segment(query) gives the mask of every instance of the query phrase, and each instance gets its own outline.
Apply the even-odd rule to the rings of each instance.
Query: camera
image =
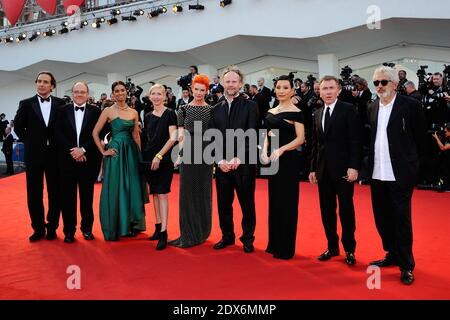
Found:
[[[177,83],[180,87],[185,88],[186,88],[190,87],[192,79],[191,73],[186,75],[182,76],[178,79]]]
[[[394,68],[395,67],[395,63],[390,63],[386,62],[381,65],[386,66],[391,68]]]
[[[419,70],[417,70],[416,74],[419,79],[421,78],[425,78],[427,74],[426,75],[426,71],[425,70],[429,67],[426,65],[421,65]]]
[[[349,91],[353,91],[355,90],[355,86],[351,78],[351,75],[353,71],[349,66],[344,66],[341,70],[340,76],[341,76],[340,84],[341,84],[343,90]]]
[[[131,80],[131,78],[128,78],[126,84],[125,82],[125,86],[127,90],[127,101],[126,101],[128,105],[131,105],[132,98],[133,96],[137,98],[140,102],[140,97],[143,91],[143,90],[140,86],[136,86]]]
[[[312,89],[314,88],[314,85],[317,79],[316,77],[315,77],[311,74],[307,76],[307,78],[306,82],[309,88]]]

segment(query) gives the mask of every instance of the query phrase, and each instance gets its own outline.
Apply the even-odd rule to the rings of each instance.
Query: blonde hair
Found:
[[[148,92],[148,95],[150,95],[153,90],[158,88],[162,89],[162,90],[165,95],[166,91],[166,88],[161,84],[157,83],[152,86],[150,88]]]

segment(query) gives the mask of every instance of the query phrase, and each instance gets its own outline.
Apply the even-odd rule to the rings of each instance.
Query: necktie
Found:
[[[39,96],[41,103],[44,103],[45,101],[50,102],[50,96],[46,98],[44,98]]]
[[[324,130],[325,132],[328,127],[329,122],[330,118],[330,107],[326,107],[326,110],[324,122]]]
[[[84,112],[85,107],[81,107],[75,106],[75,111],[82,110],[80,111]]]

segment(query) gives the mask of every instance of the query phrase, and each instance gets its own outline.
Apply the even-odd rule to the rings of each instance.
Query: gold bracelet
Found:
[[[158,153],[154,156],[157,158],[161,161],[163,158],[163,156],[159,153]]]

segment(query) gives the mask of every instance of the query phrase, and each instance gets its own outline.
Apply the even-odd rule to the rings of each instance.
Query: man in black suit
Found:
[[[6,137],[4,141],[3,140],[2,151],[5,155],[5,159],[7,167],[5,174],[10,175],[14,174],[14,169],[12,157],[13,153],[13,145],[14,139],[11,133],[11,129],[12,128],[8,127],[5,129],[5,133]]]
[[[393,68],[383,66],[376,69],[373,76],[373,81],[379,99],[369,105],[368,114],[371,131],[369,158],[369,172],[371,179],[371,185],[372,205],[377,229],[381,237],[384,249],[387,253],[384,259],[373,261],[369,264],[381,267],[392,265],[399,265],[401,272],[401,281],[405,284],[411,284],[414,280],[413,272],[415,265],[412,250],[411,200],[414,186],[418,179],[419,160],[423,153],[426,134],[426,122],[420,103],[416,100],[397,93],[398,75]]]
[[[6,137],[5,130],[7,128],[9,123],[7,119],[6,121],[6,115],[3,113],[1,113],[0,116],[0,141],[3,140],[4,137]]]
[[[86,83],[77,81],[72,88],[73,104],[68,104],[59,111],[56,121],[56,132],[58,132],[56,139],[58,154],[58,165],[60,172],[60,184],[62,192],[61,198],[62,202],[61,206],[64,225],[65,243],[74,243],[77,220],[77,185],[79,190],[81,219],[81,230],[86,240],[94,240],[92,229],[94,219],[93,206],[94,185],[99,171],[102,157],[95,144],[92,135],[93,130],[101,112],[97,106],[87,104],[89,89]]]
[[[56,165],[55,133],[55,120],[58,109],[65,104],[64,100],[50,95],[56,86],[56,81],[53,75],[47,71],[41,71],[35,79],[37,95],[27,99],[20,101],[18,110],[14,120],[16,135],[24,142],[27,188],[27,199],[29,212],[34,232],[28,239],[32,242],[38,241],[45,236],[47,227],[47,240],[56,239],[56,229],[58,228],[60,211],[58,187],[58,169]],[[45,223],[43,195],[44,174],[46,180],[48,199],[47,225]]]
[[[213,90],[215,93],[220,88],[221,88],[223,93],[224,89],[222,85],[220,83],[220,77],[218,76],[214,76],[213,78],[213,82],[214,83],[210,84],[209,89],[212,94]]]
[[[243,233],[240,239],[243,244],[244,251],[248,253],[253,252],[254,233],[256,221],[255,202],[254,198],[255,188],[257,155],[253,164],[251,164],[250,154],[256,155],[257,142],[250,139],[243,139],[237,142],[235,138],[227,139],[226,130],[231,130],[235,133],[240,129],[249,134],[253,134],[256,140],[257,136],[256,128],[258,116],[257,107],[254,102],[238,95],[243,83],[243,75],[237,67],[230,67],[225,70],[222,78],[225,91],[224,98],[214,107],[210,122],[210,127],[217,129],[221,132],[223,140],[223,151],[221,155],[216,154],[218,168],[216,168],[216,183],[220,226],[222,233],[222,239],[214,245],[214,249],[222,249],[235,243],[235,237],[233,221],[233,208],[234,192],[236,191],[243,215],[242,222]]]
[[[341,101],[337,99],[341,89],[338,79],[332,76],[325,76],[320,82],[320,95],[325,105],[316,111],[314,117],[312,140],[311,171],[309,177],[311,183],[318,183],[321,213],[323,224],[328,242],[328,249],[317,258],[322,262],[339,255],[339,239],[337,231],[336,196],[339,201],[339,214],[342,227],[342,243],[346,253],[345,262],[349,265],[354,265],[356,261],[354,253],[355,252],[356,242],[354,234],[355,230],[355,216],[353,200],[354,184],[358,177],[358,171],[360,167],[362,150],[362,144],[360,123],[356,111],[352,105]]]
[[[264,78],[260,78],[257,80],[258,88],[258,92],[261,96],[259,109],[264,111],[266,113],[270,108],[270,103],[272,99],[272,93],[270,89],[264,85],[265,81]]]
[[[257,106],[258,110],[258,128],[262,128],[264,127],[265,117],[266,116],[269,109],[267,108],[268,106],[264,97],[258,90],[257,86],[256,85],[252,85],[251,84],[250,89],[251,100],[255,102]]]

